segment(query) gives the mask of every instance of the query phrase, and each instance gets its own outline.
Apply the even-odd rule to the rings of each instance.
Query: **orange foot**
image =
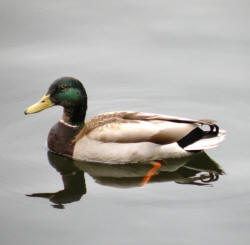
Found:
[[[143,179],[142,184],[142,186],[144,186],[148,183],[152,176],[157,174],[158,172],[157,173],[158,169],[163,165],[159,162],[154,162],[152,165],[154,166],[149,170],[148,171]]]

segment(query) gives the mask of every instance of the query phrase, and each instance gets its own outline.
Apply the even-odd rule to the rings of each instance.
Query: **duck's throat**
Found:
[[[85,118],[86,114],[86,108],[84,106],[80,106],[78,107],[73,107],[75,108],[69,107],[68,108],[64,107],[64,109],[63,118],[62,118],[65,123],[70,125],[72,126],[76,126],[80,127],[84,125]]]

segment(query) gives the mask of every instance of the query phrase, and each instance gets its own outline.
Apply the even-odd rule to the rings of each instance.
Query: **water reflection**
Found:
[[[64,186],[64,189],[57,192],[49,193],[36,193],[26,196],[35,197],[40,197],[49,199],[53,204],[52,206],[56,208],[64,208],[64,204],[79,201],[84,194],[86,194],[86,188],[84,174],[85,172],[95,179],[96,182],[103,185],[121,188],[138,187],[142,187],[142,181],[146,174],[152,166],[148,163],[140,164],[106,165],[108,164],[78,161],[77,161],[63,157],[52,152],[48,152],[48,159],[51,165],[61,174]],[[218,181],[220,175],[224,175],[224,172],[219,165],[204,152],[203,152],[188,158],[166,160],[168,161],[159,169],[158,174],[152,177],[148,183],[148,184],[158,182],[168,182],[172,181],[179,184],[186,184],[202,186],[205,185],[209,185],[213,182]]]
[[[75,202],[80,200],[82,196],[86,193],[86,187],[85,183],[84,172],[75,166],[73,160],[60,156],[51,152],[48,152],[48,159],[51,166],[55,168],[60,174],[64,185],[64,189],[57,192],[51,193],[36,193],[26,196],[35,197],[40,197],[49,199],[53,204],[52,206],[56,208],[64,208],[64,204]]]

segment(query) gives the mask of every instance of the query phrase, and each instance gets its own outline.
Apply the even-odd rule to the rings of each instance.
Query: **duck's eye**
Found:
[[[67,89],[67,87],[60,87],[59,90],[59,92],[65,92]]]

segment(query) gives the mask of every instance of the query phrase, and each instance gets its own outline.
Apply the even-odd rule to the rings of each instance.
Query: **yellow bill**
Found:
[[[46,95],[42,97],[38,102],[31,106],[26,109],[24,113],[26,114],[30,114],[39,112],[50,107],[54,106],[54,104],[50,99],[50,95]]]

